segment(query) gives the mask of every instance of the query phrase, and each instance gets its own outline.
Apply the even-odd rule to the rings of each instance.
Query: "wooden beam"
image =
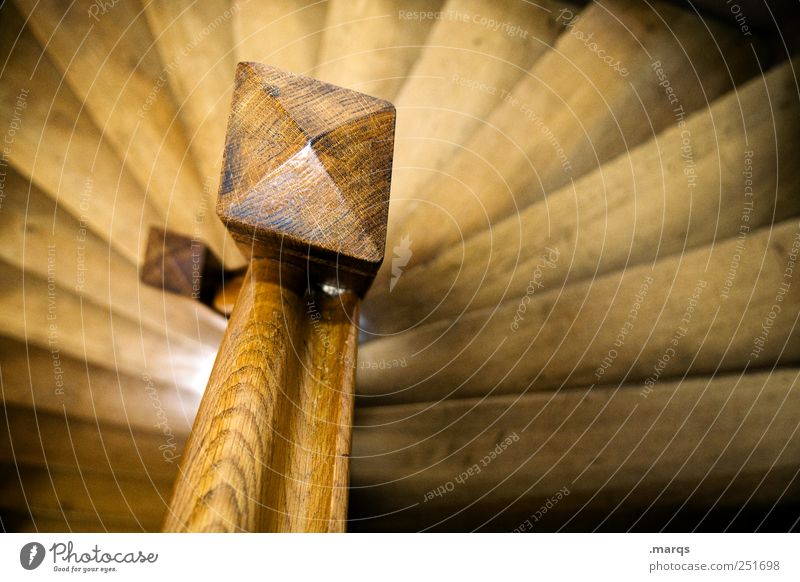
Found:
[[[343,531],[346,519],[348,474],[356,356],[358,305],[383,259],[393,146],[394,108],[390,103],[256,63],[239,64],[226,143],[218,212],[251,262],[222,343],[189,440],[164,527],[165,531]]]
[[[110,7],[100,6],[89,0],[79,0],[66,6],[57,0],[15,0],[16,4],[25,17],[35,36],[62,73],[66,81],[114,149],[163,215],[173,218],[170,227],[189,235],[199,234],[232,268],[244,264],[234,245],[225,243],[226,235],[224,228],[208,209],[217,168],[204,168],[202,174],[198,171],[196,161],[187,156],[189,144],[178,113],[180,108],[167,82],[166,70],[181,63],[162,63],[154,49],[155,43],[138,3],[120,2]],[[109,50],[95,50],[103,45]]]
[[[391,286],[374,285],[365,303],[362,316],[372,333],[393,334],[421,323],[453,319],[466,311],[492,307],[503,301],[524,295],[535,271],[543,288],[552,289],[659,259],[728,238],[800,214],[800,167],[791,161],[794,150],[800,146],[800,107],[791,67],[786,63],[718,99],[707,109],[691,115],[682,127],[673,127],[547,197],[466,240],[463,246],[449,247],[429,262],[416,263],[416,241],[409,245],[410,260],[390,281]],[[562,256],[557,263],[536,270],[549,248],[557,248]],[[687,150],[683,139],[690,136]]]
[[[721,531],[754,506],[761,512],[750,531],[754,531],[775,503],[780,507],[800,501],[800,484],[797,477],[800,464],[800,369],[790,368],[661,382],[652,392],[642,384],[460,400],[357,409],[353,456],[351,529],[359,530],[423,530],[554,531],[560,528],[585,532],[597,528],[615,531],[672,529],[671,523],[680,522],[688,531],[712,519]],[[715,510],[731,506],[734,510],[716,518]],[[681,511],[695,509],[687,522]]]
[[[0,412],[0,425],[3,429],[0,435],[0,462],[13,466],[21,465],[77,472],[85,470],[131,477],[174,480],[178,467],[189,426],[185,418],[170,417],[166,411],[162,413],[151,403],[152,411],[135,416],[135,410],[118,410],[118,417],[109,421],[100,417],[81,419],[65,408],[51,413],[12,405],[7,401],[4,410]],[[131,420],[125,427],[126,416]]]
[[[365,400],[383,402],[435,401],[447,397],[466,397],[626,381],[649,381],[655,385],[664,378],[695,374],[706,374],[795,361],[800,350],[797,315],[800,310],[800,286],[791,284],[800,243],[800,223],[793,219],[749,233],[744,241],[733,239],[562,288],[540,288],[535,273],[527,294],[503,302],[495,308],[472,311],[455,320],[416,327],[412,331],[369,342],[360,349],[358,387]],[[540,271],[566,258],[555,251],[544,258]]]
[[[206,0],[200,3],[189,0],[175,0],[168,2],[143,2],[144,11],[162,63],[173,65],[166,68],[167,79],[179,105],[179,112],[187,131],[190,148],[200,167],[206,170],[208,180],[216,183],[216,170],[220,167],[227,117],[227,109],[232,89],[229,77],[236,63],[233,22],[243,3],[235,0]]]
[[[3,465],[0,471],[0,509],[18,511],[27,509],[34,522],[39,514],[49,519],[61,517],[67,524],[74,514],[78,514],[80,522],[93,517],[102,524],[108,519],[112,524],[130,523],[142,531],[156,531],[166,508],[166,499],[169,493],[170,481],[144,476],[134,478],[105,472],[63,470],[48,468]]]
[[[0,518],[7,532],[26,533],[60,533],[64,532],[79,533],[95,533],[99,532],[118,533],[125,533],[147,531],[143,524],[132,518],[111,517],[107,515],[101,518],[95,513],[90,514],[66,510],[62,512],[37,509],[34,514],[12,510],[0,510]],[[150,529],[156,532],[158,526]]]

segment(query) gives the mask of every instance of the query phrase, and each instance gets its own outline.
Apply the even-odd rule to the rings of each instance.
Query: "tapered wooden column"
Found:
[[[243,63],[238,66],[217,210],[250,262],[187,446],[164,528],[168,531],[344,531],[346,520],[348,474],[359,302],[383,260],[394,132],[394,106],[384,101],[255,63]]]

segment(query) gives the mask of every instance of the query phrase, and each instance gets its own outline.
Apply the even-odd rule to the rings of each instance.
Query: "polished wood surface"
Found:
[[[351,422],[353,404],[356,346],[357,296],[351,292],[329,297],[323,291],[306,293],[303,274],[292,267],[290,272],[272,259],[255,259],[251,265],[235,307],[194,426],[165,527],[166,531],[342,531],[345,526]]]
[[[238,66],[217,210],[244,253],[251,258],[187,446],[165,525],[165,531],[344,532],[346,522],[359,303],[383,258],[393,142],[394,110],[390,103],[255,63],[243,63]]]
[[[246,486],[266,491],[253,528],[340,531],[348,491],[348,531],[447,530],[526,530],[785,530],[798,527],[797,367],[798,357],[796,266],[798,104],[791,18],[742,3],[748,34],[723,2],[723,20],[680,2],[473,0],[252,0],[77,2],[13,0],[0,6],[0,94],[5,104],[0,125],[0,393],[0,526],[11,531],[152,531],[163,527],[184,450],[227,320],[206,306],[138,281],[151,227],[177,233],[226,257],[225,285],[213,299],[219,312],[230,313],[240,292],[274,303],[281,292],[285,322],[293,322],[288,353],[249,334],[251,362],[235,361],[236,345],[207,393],[227,395],[223,407],[197,419],[199,426],[223,429],[192,440],[201,481],[183,489],[186,515],[199,529],[230,529],[244,499],[233,467],[256,467]],[[301,99],[254,66],[239,88],[237,138],[224,148],[238,61],[256,61],[392,100],[398,108],[386,259],[361,303],[357,283],[377,239],[363,231],[361,250],[335,269],[336,227],[384,214],[384,196],[370,210],[357,206],[344,168],[375,168],[344,140],[388,126],[390,112],[374,100],[363,115],[319,96],[300,78]],[[224,191],[241,239],[239,249],[213,214],[223,155],[232,188]],[[279,239],[286,243],[280,263],[254,272],[300,269],[283,287],[245,274],[248,263],[274,259]],[[443,496],[425,496],[458,476],[515,433],[519,437],[486,467]],[[339,110],[337,127],[309,125],[303,102],[329,114]],[[679,328],[700,279],[706,281],[684,334]],[[208,517],[198,491],[228,514],[225,523]],[[564,486],[571,490],[544,518],[535,513]],[[347,452],[350,400],[355,398],[352,455]],[[258,326],[238,313],[236,338]],[[286,376],[273,403],[257,398]],[[327,253],[309,253],[307,243],[328,240]],[[249,423],[248,411],[259,409],[276,413]],[[360,357],[347,356],[357,330]],[[275,315],[252,301],[250,314]],[[244,451],[241,434],[260,451]]]

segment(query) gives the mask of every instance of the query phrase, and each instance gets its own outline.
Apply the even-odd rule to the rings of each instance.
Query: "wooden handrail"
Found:
[[[394,133],[394,107],[387,102],[259,64],[242,63],[238,66],[217,211],[241,248],[251,260],[225,334],[187,446],[164,527],[164,531],[341,531],[345,530],[359,302],[383,260]]]

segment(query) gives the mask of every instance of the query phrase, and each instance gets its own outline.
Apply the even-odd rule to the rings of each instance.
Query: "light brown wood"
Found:
[[[310,74],[318,59],[320,43],[325,30],[325,19],[328,7],[327,0],[283,0],[279,2],[240,2],[233,20],[236,39],[236,49],[237,61],[248,61],[269,63],[278,68],[300,74]]]
[[[82,298],[71,289],[62,287],[49,276],[43,278],[0,261],[0,324],[4,334],[20,341],[42,347],[51,352],[51,366],[55,366],[61,353],[98,366],[121,371],[135,377],[146,375],[167,385],[200,392],[207,379],[214,353],[213,348],[187,340],[179,340],[145,328],[138,323]]]
[[[490,531],[553,531],[561,527],[584,532],[610,523],[617,531],[633,527],[641,517],[653,524],[647,511],[666,507],[663,525],[678,519],[681,503],[696,508],[698,520],[714,506],[732,507],[731,517],[755,504],[790,503],[797,496],[796,472],[800,459],[800,369],[791,368],[665,381],[644,397],[646,386],[639,384],[509,396],[357,409],[353,454],[353,528],[360,530],[441,530],[466,531],[478,528]],[[570,491],[547,510],[537,513],[545,502],[565,487]],[[459,483],[456,479],[476,464],[480,470]],[[496,446],[509,438],[511,442],[494,454]]]
[[[6,406],[27,407],[40,413],[59,414],[80,421],[122,426],[134,431],[161,432],[168,438],[172,435],[184,437],[188,434],[200,400],[199,391],[182,389],[146,376],[134,376],[120,371],[94,365],[82,357],[78,358],[56,352],[56,362],[50,349],[0,336],[0,377],[2,381],[2,399]]]
[[[357,296],[350,292],[331,298],[322,292],[306,295],[302,274],[292,268],[290,272],[271,259],[253,260],[232,315],[190,439],[165,529],[171,531],[343,531],[346,514],[347,471],[356,351]]]
[[[429,262],[416,262],[417,241],[411,241],[411,260],[399,273],[393,286],[375,284],[361,309],[371,332],[382,334],[397,333],[422,323],[453,319],[466,312],[494,306],[512,298],[524,296],[534,271],[543,289],[552,289],[659,259],[717,241],[733,238],[800,213],[800,166],[792,162],[793,151],[800,146],[800,109],[792,71],[788,62],[722,96],[708,108],[686,118],[684,126],[671,128],[570,184],[465,241],[464,245],[447,248]],[[558,249],[562,258],[545,269],[537,268],[550,247]],[[692,158],[684,159],[684,139],[689,135]],[[693,172],[691,181],[683,171]]]
[[[439,10],[443,0],[329,0],[318,65],[313,71],[313,75],[325,81],[387,99],[393,99],[406,80],[407,75],[418,57],[435,20],[412,18],[404,15]]]
[[[4,32],[0,37],[0,51],[7,59],[1,73],[0,96],[7,105],[3,113],[4,126],[9,128],[16,115],[13,144],[5,144],[4,157],[21,174],[58,203],[60,208],[79,218],[98,236],[132,263],[137,264],[140,259],[141,239],[140,229],[155,225],[163,225],[166,219],[157,209],[157,202],[145,196],[145,190],[126,167],[82,105],[80,98],[64,83],[62,75],[43,50],[12,3],[4,3],[2,10]]]
[[[432,259],[449,246],[460,246],[463,239],[524,208],[677,122],[675,109],[680,106],[686,115],[707,106],[708,102],[759,71],[752,46],[742,42],[738,31],[698,20],[695,15],[661,2],[639,3],[614,0],[602,4],[592,3],[582,12],[565,13],[562,19],[574,24],[560,36],[554,48],[536,63],[451,160],[404,204],[395,204],[387,243],[391,249],[407,234],[414,243],[416,264]],[[653,66],[659,60],[678,102],[671,103]],[[388,260],[376,280],[377,287],[387,286],[391,269]],[[709,49],[712,35],[721,52]],[[598,50],[611,64],[605,63],[592,47]]]
[[[358,391],[380,402],[437,401],[444,398],[456,398],[631,381],[658,381],[688,373],[708,374],[795,361],[800,345],[797,317],[800,307],[800,287],[785,278],[800,248],[800,222],[795,218],[748,233],[743,249],[736,238],[562,288],[540,288],[537,275],[532,272],[530,290],[490,308],[471,311],[458,319],[422,325],[410,331],[365,343],[360,350]],[[545,255],[539,271],[570,257]]]
[[[216,185],[216,169],[220,167],[230,95],[233,87],[229,73],[235,66],[233,22],[245,2],[226,0],[204,0],[200,3],[189,0],[172,0],[168,2],[146,1],[142,3],[161,61],[169,64],[165,72],[170,86],[180,107],[179,114],[185,125],[191,151],[201,168],[207,169],[203,183]]]
[[[345,530],[359,304],[383,258],[393,142],[394,108],[387,102],[252,62],[238,65],[217,210],[238,243],[251,260],[189,439],[164,527],[165,531],[238,531],[333,532]]]
[[[231,268],[243,265],[241,256],[227,238],[224,228],[209,209],[214,188],[203,187],[206,182],[216,183],[216,167],[201,174],[194,159],[187,155],[190,144],[178,113],[179,109],[165,73],[166,68],[180,63],[162,63],[154,47],[154,41],[139,2],[118,2],[101,14],[91,0],[81,0],[65,5],[57,0],[16,0],[16,4],[27,19],[29,27],[63,75],[64,80],[75,93],[105,137],[163,215],[170,217],[170,228],[191,236],[197,233]],[[83,38],[91,38],[92,42],[84,42]]]
[[[156,531],[164,513],[168,497],[170,482],[168,478],[149,478],[145,476],[132,477],[113,473],[87,470],[78,472],[70,469],[47,468],[5,465],[0,467],[0,508],[18,511],[28,511],[34,520],[39,514],[50,518],[60,516],[68,524],[74,514],[89,518],[93,517],[102,524],[106,518],[113,523],[125,522],[130,524],[131,530]]]
[[[213,307],[219,312],[227,316],[231,314],[235,305],[236,298],[237,298],[245,281],[245,275],[237,275],[225,280],[215,295],[213,302]]]
[[[542,2],[498,2],[494,0],[450,0],[442,6],[442,15],[434,23],[425,45],[393,103],[398,108],[397,140],[402,146],[397,149],[393,178],[392,221],[406,204],[425,194],[425,183],[452,158],[492,111],[502,103],[504,92],[509,92],[531,66],[549,50],[562,28],[556,20],[561,9],[571,5],[549,0]],[[505,28],[494,30],[502,24]]]
[[[202,304],[181,299],[140,284],[136,266],[118,252],[83,223],[11,168],[6,168],[4,198],[0,215],[0,258],[18,269],[44,279],[50,278],[60,287],[141,325],[145,329],[156,332],[181,344],[196,344],[201,352],[215,351],[224,331],[224,320]]]
[[[5,413],[0,419],[3,430],[0,436],[0,462],[4,463],[77,472],[81,470],[104,471],[131,478],[166,480],[173,481],[176,475],[190,425],[177,419],[166,417],[167,423],[177,432],[167,434],[158,427],[162,420],[155,420],[155,406],[151,405],[154,412],[140,414],[140,422],[126,425],[125,411],[119,410],[116,418],[106,419],[102,417],[81,419],[76,417],[73,410],[66,409],[52,413],[7,404]],[[132,409],[126,412],[132,418],[138,412]],[[146,417],[149,421],[146,425],[143,421]]]

